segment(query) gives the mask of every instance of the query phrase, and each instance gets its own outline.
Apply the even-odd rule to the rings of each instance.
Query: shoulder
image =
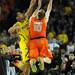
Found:
[[[15,25],[17,25],[22,24],[20,22],[16,22]]]
[[[35,21],[36,19],[36,17],[30,17],[29,22]]]
[[[47,19],[45,17],[41,20],[46,23],[47,23]]]
[[[30,20],[35,20],[37,18],[35,17],[30,17]]]

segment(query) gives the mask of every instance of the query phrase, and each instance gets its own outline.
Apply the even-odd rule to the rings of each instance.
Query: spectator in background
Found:
[[[65,74],[66,66],[66,65],[68,61],[67,57],[65,55],[62,59],[61,65],[60,68],[61,66],[60,70],[61,68],[61,73],[64,74]]]
[[[6,45],[8,40],[9,38],[9,37],[6,30],[3,30],[2,34],[1,32],[1,36],[0,39],[1,37],[3,41]]]
[[[73,52],[70,52],[68,56],[67,55],[68,62],[66,64],[65,75],[69,74],[67,73],[70,72],[70,70],[73,68],[71,67],[73,60],[74,62],[75,56]]]
[[[7,45],[5,44],[4,43],[0,38],[0,53],[2,54],[6,54]]]
[[[72,68],[72,73],[75,74],[75,59],[74,59],[71,66]]]
[[[62,48],[66,48],[66,44],[68,43],[68,35],[64,32],[66,31],[62,31],[62,33],[58,34],[57,38],[59,42],[63,43],[62,44],[61,48],[64,49]]]
[[[65,6],[64,9],[65,14],[69,15],[70,14],[72,13],[72,9],[71,6]]]
[[[48,39],[48,41],[50,41],[54,39],[56,33],[53,31],[51,32],[49,32],[47,37]]]
[[[67,45],[66,51],[67,50],[66,52],[69,56],[70,52],[74,52],[74,46],[72,42],[68,42],[70,43]]]
[[[57,40],[55,38],[49,42],[48,45],[49,49],[54,52],[56,52],[57,49],[59,52],[60,45],[59,45]]]

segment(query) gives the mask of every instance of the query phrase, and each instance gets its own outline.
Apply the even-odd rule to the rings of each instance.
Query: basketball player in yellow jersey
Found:
[[[26,47],[28,40],[28,35],[29,37],[28,32],[28,31],[25,27],[25,25],[29,24],[28,23],[28,19],[25,19],[24,21],[24,17],[23,13],[18,12],[17,15],[17,19],[16,17],[17,21],[8,31],[11,33],[16,32],[20,38],[19,46],[21,51],[22,51],[22,61],[23,63],[28,60],[28,58],[24,56],[27,54],[28,50],[27,49],[27,45]]]
[[[22,52],[22,56],[21,54],[22,58],[22,61],[20,62],[17,63],[19,64],[16,64],[17,67],[22,70],[22,67],[23,69],[24,71],[24,68],[21,66],[24,65],[25,65],[25,63],[25,62],[29,60],[28,55],[28,49],[27,45],[29,37],[29,32],[27,27],[29,23],[29,18],[27,17],[30,17],[31,13],[28,13],[31,11],[32,13],[32,8],[34,5],[36,1],[37,0],[31,0],[29,9],[27,11],[25,14],[25,16],[24,18],[24,14],[19,12],[17,14],[17,18],[16,16],[17,21],[8,31],[10,34],[15,32],[19,35],[20,39],[19,46]],[[26,65],[30,66],[27,64]],[[26,69],[26,71],[27,71],[27,70]],[[24,74],[24,73],[23,72],[23,74]]]
[[[28,56],[28,47],[27,46],[28,38],[29,34],[28,36],[28,31],[25,27],[25,25],[29,24],[28,23],[28,19],[24,20],[24,16],[23,13],[18,12],[17,15],[16,20],[17,18],[17,22],[7,31],[11,33],[9,34],[15,33],[16,32],[20,39],[19,44],[20,49],[22,53],[21,55],[22,59],[21,61],[17,61],[17,63],[14,62],[14,65],[17,66],[21,71],[22,69],[22,67],[27,60],[29,59]]]

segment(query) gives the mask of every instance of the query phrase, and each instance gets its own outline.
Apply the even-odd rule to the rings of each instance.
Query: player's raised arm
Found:
[[[25,16],[26,16],[30,17],[32,14],[34,6],[36,2],[36,0],[31,0],[30,5],[25,14]]]
[[[48,5],[47,10],[45,16],[47,18],[47,22],[48,22],[51,10],[52,10],[52,4],[53,0],[50,0]]]
[[[34,12],[31,17],[35,17],[38,13],[39,9],[41,8],[41,4],[42,0],[38,0],[38,6]]]

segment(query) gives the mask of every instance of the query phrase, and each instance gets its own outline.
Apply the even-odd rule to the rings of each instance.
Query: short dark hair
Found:
[[[39,20],[40,19],[42,18],[45,17],[45,11],[42,9],[40,9],[38,13]]]

